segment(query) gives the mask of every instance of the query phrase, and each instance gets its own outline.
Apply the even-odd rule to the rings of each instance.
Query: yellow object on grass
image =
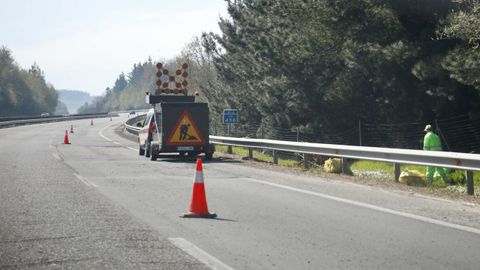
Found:
[[[408,170],[408,169],[400,173],[399,182],[410,186],[426,186],[426,175],[416,170]]]
[[[338,158],[331,158],[327,160],[326,160],[324,164],[324,168],[325,172],[332,173],[342,173],[342,159]],[[347,174],[353,174],[349,167],[346,173]]]

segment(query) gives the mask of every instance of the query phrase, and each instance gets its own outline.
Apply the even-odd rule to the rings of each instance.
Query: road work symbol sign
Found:
[[[177,122],[173,131],[168,138],[167,143],[177,145],[197,145],[204,144],[205,141],[203,136],[199,131],[196,125],[187,111],[184,111]]]

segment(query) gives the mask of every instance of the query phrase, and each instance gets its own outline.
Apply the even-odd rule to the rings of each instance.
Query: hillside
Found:
[[[86,102],[90,102],[95,98],[86,92],[75,90],[58,90],[59,97],[59,101],[63,102],[67,107],[69,112],[73,114],[77,113],[77,109],[81,106]]]

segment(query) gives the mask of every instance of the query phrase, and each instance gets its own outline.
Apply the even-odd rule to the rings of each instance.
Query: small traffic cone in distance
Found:
[[[215,218],[218,216],[214,213],[209,213],[206,198],[205,188],[203,180],[203,175],[202,160],[197,158],[195,176],[191,201],[189,209],[189,212],[183,215],[184,218]]]
[[[71,125],[70,133],[74,133],[73,125]]]
[[[95,125],[93,123],[93,119],[91,119],[91,126]]]
[[[65,133],[64,140],[64,144],[70,144],[68,137],[68,128]]]

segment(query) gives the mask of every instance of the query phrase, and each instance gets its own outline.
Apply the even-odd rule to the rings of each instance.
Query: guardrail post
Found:
[[[401,171],[400,164],[396,163],[394,163],[394,182],[399,182],[399,179]]]
[[[278,152],[274,150],[273,151],[273,162],[274,164],[278,164]]]
[[[474,195],[474,189],[473,176],[473,172],[471,171],[466,171],[466,180],[467,190],[467,194],[472,195]]]
[[[348,159],[346,158],[342,158],[342,173],[344,174],[348,174]]]
[[[249,159],[253,159],[253,148],[248,148],[248,157]]]
[[[303,156],[304,156],[303,166],[305,170],[308,170],[309,168],[309,162],[310,156],[309,154],[305,154],[304,152]]]
[[[233,153],[232,146],[230,145],[228,146],[227,147],[227,152],[228,154],[232,154]]]

